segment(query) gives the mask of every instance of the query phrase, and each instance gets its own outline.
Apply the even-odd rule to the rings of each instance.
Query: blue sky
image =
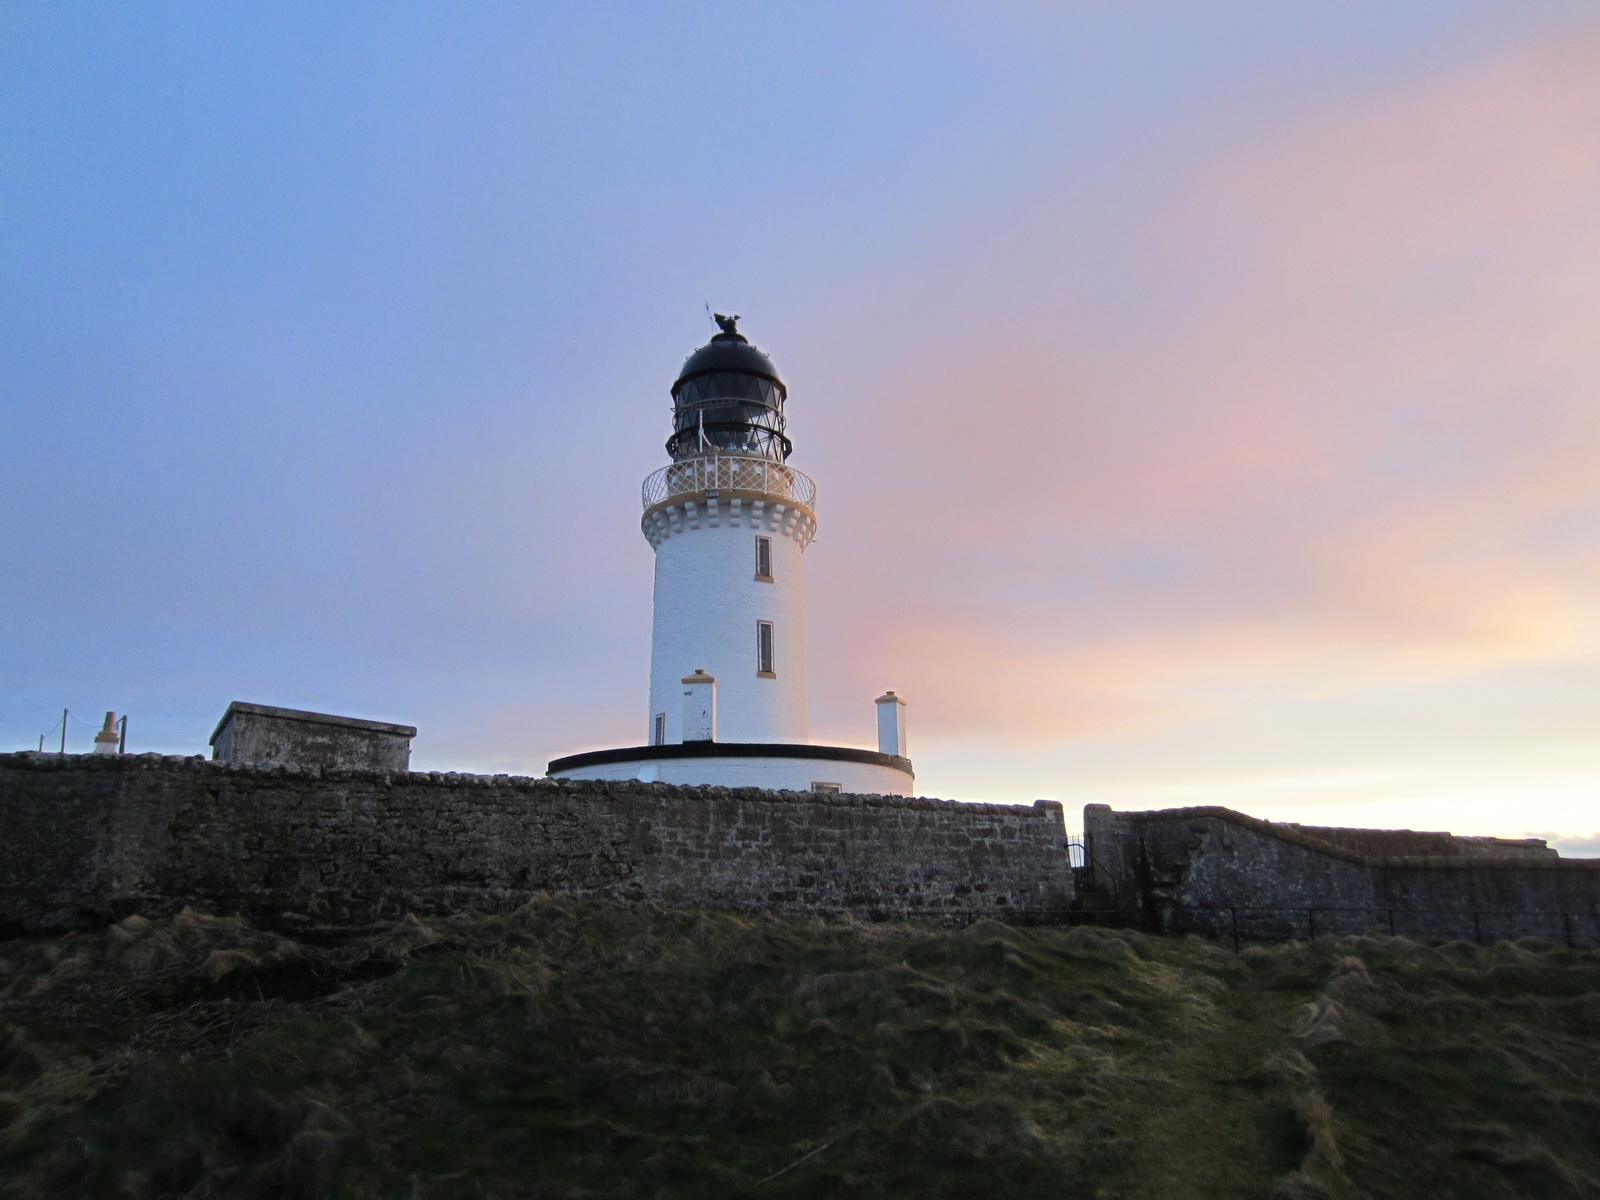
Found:
[[[60,715],[129,712],[133,748],[198,753],[228,700],[243,699],[413,722],[419,767],[536,771],[555,753],[638,740],[644,717],[651,562],[637,525],[637,482],[662,461],[668,387],[681,359],[710,332],[702,304],[735,310],[789,379],[796,464],[819,480],[822,528],[808,559],[813,721],[818,738],[869,744],[872,698],[888,685],[907,695],[920,789],[957,798],[1228,804],[1281,819],[1584,836],[1600,828],[1600,494],[1592,467],[1600,175],[1595,11],[1575,3],[1019,3],[978,5],[10,4],[0,16],[0,506],[0,743],[24,749]]]

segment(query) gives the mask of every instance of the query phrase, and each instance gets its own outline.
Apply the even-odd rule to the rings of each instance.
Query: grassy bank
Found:
[[[1107,1197],[1600,1197],[1600,956],[1537,943],[1427,946],[1401,938],[1347,938],[1233,951],[1208,942],[1079,929],[1013,929],[986,922],[963,930],[782,919],[545,901],[501,919],[406,921],[376,932],[322,931],[293,939],[194,914],[62,938],[0,943],[0,1196],[251,1197]]]

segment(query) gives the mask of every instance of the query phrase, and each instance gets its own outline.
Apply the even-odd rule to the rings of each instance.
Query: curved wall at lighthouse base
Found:
[[[710,785],[810,792],[829,791],[862,795],[911,796],[915,778],[909,758],[846,747],[775,743],[690,742],[655,746],[630,747],[571,755],[549,762],[547,776],[577,780],[633,780],[684,785]]]

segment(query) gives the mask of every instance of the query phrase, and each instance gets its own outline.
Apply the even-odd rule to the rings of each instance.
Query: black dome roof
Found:
[[[768,356],[747,341],[741,334],[724,332],[714,336],[709,343],[693,352],[685,361],[672,389],[674,393],[684,381],[710,373],[735,372],[757,375],[775,383],[786,392],[786,388]]]

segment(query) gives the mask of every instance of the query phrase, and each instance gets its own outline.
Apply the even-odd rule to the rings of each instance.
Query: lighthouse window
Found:
[[[757,622],[757,654],[758,676],[763,677],[775,678],[774,628],[772,622]]]
[[[755,540],[756,548],[756,563],[755,580],[770,583],[773,579],[772,565],[771,537],[758,536]]]
[[[654,716],[653,727],[653,744],[658,746],[666,744],[666,713],[659,713]]]

